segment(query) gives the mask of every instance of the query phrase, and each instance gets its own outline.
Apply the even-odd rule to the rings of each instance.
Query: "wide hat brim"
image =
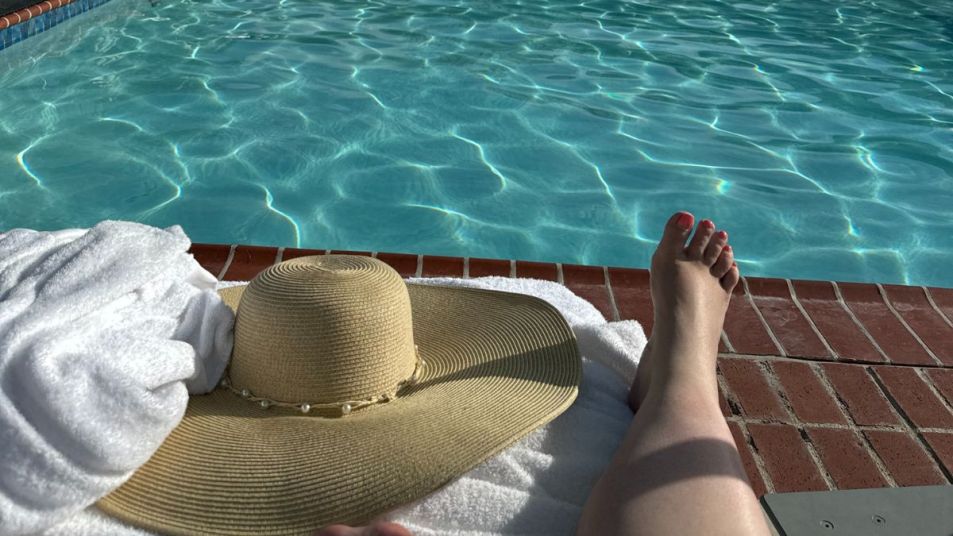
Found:
[[[334,523],[363,524],[388,511],[433,492],[565,411],[575,399],[582,372],[575,337],[561,314],[545,301],[525,295],[477,289],[408,284],[416,345],[426,365],[418,383],[387,403],[367,407],[341,418],[314,417],[283,408],[264,409],[224,389],[191,398],[183,420],[152,457],[124,485],[97,503],[102,510],[124,521],[166,534],[251,535],[309,534],[317,528]],[[220,290],[223,301],[236,310],[245,286]]]

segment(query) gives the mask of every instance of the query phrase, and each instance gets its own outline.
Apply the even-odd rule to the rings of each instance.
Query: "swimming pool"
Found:
[[[181,223],[194,241],[480,256],[645,267],[665,216],[683,207],[727,227],[745,273],[754,275],[953,286],[953,28],[950,17],[924,1],[753,3],[701,0],[693,2],[632,1],[258,0],[116,0],[0,53],[0,227],[54,228],[88,226],[104,218],[130,219],[161,226]]]

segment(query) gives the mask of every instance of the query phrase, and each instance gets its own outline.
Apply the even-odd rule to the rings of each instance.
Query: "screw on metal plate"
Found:
[[[822,527],[829,530],[833,530],[835,525],[831,522],[827,520],[822,520],[820,523]]]
[[[886,523],[886,519],[878,515],[872,515],[872,520],[875,524],[880,525],[885,525]]]

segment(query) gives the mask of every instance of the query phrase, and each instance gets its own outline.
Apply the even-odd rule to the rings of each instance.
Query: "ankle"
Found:
[[[709,375],[699,371],[692,371],[675,378],[661,378],[661,381],[653,383],[643,403],[645,406],[651,403],[678,412],[707,415],[713,413],[721,414],[721,410],[718,397],[717,381],[714,374]]]

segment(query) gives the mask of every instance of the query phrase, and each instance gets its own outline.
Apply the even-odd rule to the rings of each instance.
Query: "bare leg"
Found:
[[[630,405],[638,408],[630,429],[584,507],[578,530],[579,536],[723,534],[727,535],[770,534],[756,498],[748,482],[727,424],[720,412],[715,371],[718,343],[731,291],[740,277],[724,232],[716,233],[713,223],[704,220],[686,246],[694,219],[689,213],[677,213],[669,220],[651,266],[651,282],[655,316],[654,332],[630,394]]]

